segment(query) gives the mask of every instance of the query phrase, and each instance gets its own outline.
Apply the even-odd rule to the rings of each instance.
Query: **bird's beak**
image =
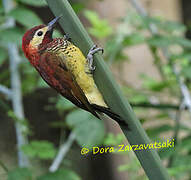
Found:
[[[61,17],[62,16],[59,16],[53,19],[53,20],[49,22],[47,26],[48,26],[48,31],[53,31],[53,30],[56,25],[58,21]]]

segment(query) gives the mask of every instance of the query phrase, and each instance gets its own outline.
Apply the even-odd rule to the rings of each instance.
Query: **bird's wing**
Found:
[[[40,66],[39,72],[43,78],[49,85],[55,89],[61,94],[73,103],[81,108],[82,108],[90,112],[94,115],[99,118],[97,114],[93,108],[91,106],[87,98],[75,79],[73,75],[67,67],[66,68],[65,60],[58,56],[52,53],[48,52],[44,52],[41,56],[39,63],[39,68]]]

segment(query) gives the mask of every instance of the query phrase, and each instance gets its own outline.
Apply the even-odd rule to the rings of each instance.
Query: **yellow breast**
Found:
[[[92,76],[92,75],[89,70],[87,61],[86,59],[79,48],[71,44],[66,48],[64,53],[64,57],[66,61],[67,68],[71,71],[74,76],[76,81],[83,91],[86,96],[88,100],[91,104],[95,104],[106,107],[108,106],[105,103],[101,94],[97,88],[97,87]]]

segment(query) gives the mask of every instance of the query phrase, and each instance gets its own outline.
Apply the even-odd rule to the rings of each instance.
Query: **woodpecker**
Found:
[[[70,41],[67,35],[62,38],[52,38],[53,30],[58,21],[61,17],[56,17],[50,22],[46,25],[42,25],[36,26],[29,30],[25,33],[22,39],[22,48],[24,53],[26,57],[35,68],[47,84],[54,89],[64,97],[70,101],[77,106],[91,113],[98,118],[100,118],[98,113],[104,113],[113,119],[119,122],[122,122],[120,116],[110,110],[110,108],[106,104],[104,100],[102,95],[98,89],[95,83],[93,78],[92,73],[95,69],[95,66],[93,66],[93,55],[100,50],[103,54],[103,49],[98,47],[94,45],[90,50],[86,59],[80,49],[70,42]]]

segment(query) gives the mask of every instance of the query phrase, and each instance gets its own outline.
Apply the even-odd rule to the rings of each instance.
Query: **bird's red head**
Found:
[[[42,25],[36,26],[26,32],[23,37],[22,42],[22,48],[24,52],[25,55],[33,65],[37,65],[36,64],[39,58],[39,53],[38,55],[39,49],[39,48],[45,46],[45,45],[53,40],[52,37],[53,29],[58,21],[60,17],[56,17],[56,18],[52,20],[52,21],[47,24],[49,25]]]

